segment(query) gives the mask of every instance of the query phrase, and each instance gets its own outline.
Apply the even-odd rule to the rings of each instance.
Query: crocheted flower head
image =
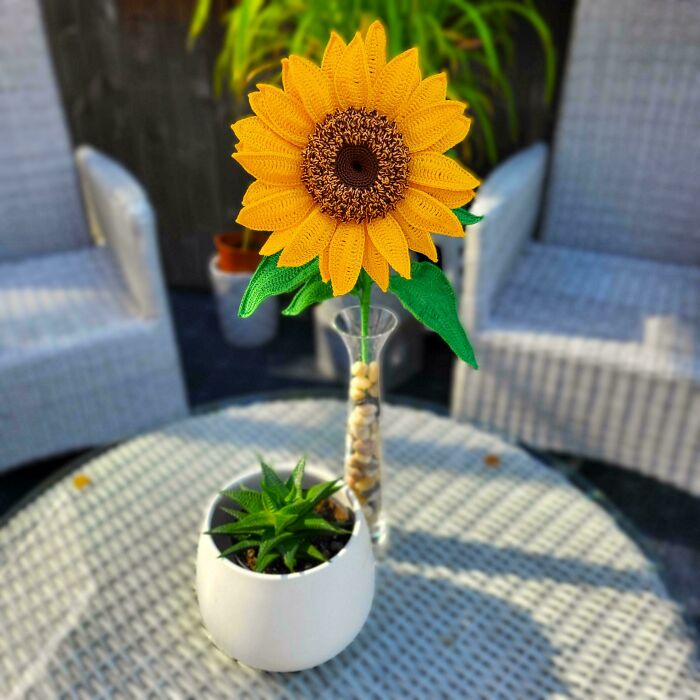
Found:
[[[362,267],[384,292],[390,281],[389,266],[404,278],[411,279],[410,249],[438,260],[431,233],[463,237],[463,223],[452,210],[471,201],[478,179],[443,153],[466,137],[471,121],[464,116],[465,104],[446,99],[446,77],[443,73],[421,79],[417,48],[410,49],[387,62],[385,30],[379,21],[372,24],[363,39],[358,32],[348,45],[334,32],[325,50],[321,67],[297,55],[283,61],[283,90],[262,83],[248,98],[255,115],[238,121],[232,128],[239,141],[233,156],[256,180],[247,189],[237,223],[252,229],[272,232],[260,253],[266,257],[279,253],[278,267],[299,267],[317,258],[322,281],[331,281],[334,296],[346,294],[354,288]]]

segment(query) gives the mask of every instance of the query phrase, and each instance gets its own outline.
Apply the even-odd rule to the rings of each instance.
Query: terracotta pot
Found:
[[[257,232],[249,232],[249,247],[243,251],[242,246],[245,232],[238,230],[218,233],[214,238],[216,249],[218,253],[218,268],[225,273],[254,272],[260,261],[259,251],[268,235]]]

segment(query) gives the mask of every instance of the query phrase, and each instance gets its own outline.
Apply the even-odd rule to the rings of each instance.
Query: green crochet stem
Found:
[[[370,276],[364,276],[362,290],[360,300],[361,322],[361,356],[364,363],[368,362],[368,342],[367,342],[369,322],[369,314],[372,282]]]

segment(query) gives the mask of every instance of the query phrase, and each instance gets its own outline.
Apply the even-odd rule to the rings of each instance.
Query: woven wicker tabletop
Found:
[[[84,480],[68,475],[16,514],[0,532],[0,697],[338,698],[582,698],[700,698],[700,679],[693,640],[653,568],[615,520],[560,475],[497,437],[424,411],[387,406],[383,416],[387,498],[392,528],[389,556],[379,567],[375,605],[362,633],[344,653],[319,668],[295,674],[260,673],[225,658],[211,645],[200,622],[194,591],[194,559],[203,510],[212,493],[238,473],[254,466],[257,451],[276,464],[288,463],[307,451],[310,462],[341,470],[345,404],[331,399],[263,402],[191,418],[120,445],[80,467]]]

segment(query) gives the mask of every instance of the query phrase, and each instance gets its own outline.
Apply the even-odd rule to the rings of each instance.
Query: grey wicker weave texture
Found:
[[[39,8],[35,0],[1,0],[0,5],[0,140],[0,260],[71,249],[87,245],[90,240],[82,205],[72,152],[46,44]]]
[[[155,218],[149,200],[137,181],[117,163],[86,145],[78,149],[74,160],[52,71],[37,0],[0,0],[0,259],[0,471],[40,457],[97,444],[110,443],[185,415],[187,407],[158,255]]]
[[[543,235],[550,243],[684,264],[700,265],[700,187],[698,183],[700,144],[700,3],[691,0],[585,0],[579,2],[556,136]]]
[[[481,369],[477,374],[461,363],[455,371],[452,415],[495,428],[534,446],[583,455],[628,467],[700,496],[700,118],[700,2],[684,0],[578,0],[549,178],[546,147],[540,143],[512,157],[492,172],[478,192],[472,211],[485,217],[466,238],[463,278],[456,256],[459,238],[450,242],[451,258],[445,266],[462,285],[461,314],[472,334]],[[545,216],[537,244],[531,240],[541,213]]]
[[[230,478],[253,465],[257,450],[279,465],[308,450],[310,461],[341,470],[345,404],[334,401],[280,401],[241,407],[190,419],[128,442],[92,460],[80,469],[93,482],[79,492],[67,477],[13,517],[0,534],[0,696],[4,698],[109,697],[230,698],[486,698],[496,700],[527,698],[615,698],[676,700],[700,697],[700,677],[690,634],[651,565],[609,515],[558,475],[499,438],[426,412],[387,406],[384,419],[387,495],[393,527],[389,558],[380,565],[375,605],[364,631],[342,655],[315,670],[294,674],[259,673],[228,660],[212,647],[200,623],[194,592],[194,558],[203,509],[211,494]],[[498,469],[483,465],[487,453],[501,458]]]

